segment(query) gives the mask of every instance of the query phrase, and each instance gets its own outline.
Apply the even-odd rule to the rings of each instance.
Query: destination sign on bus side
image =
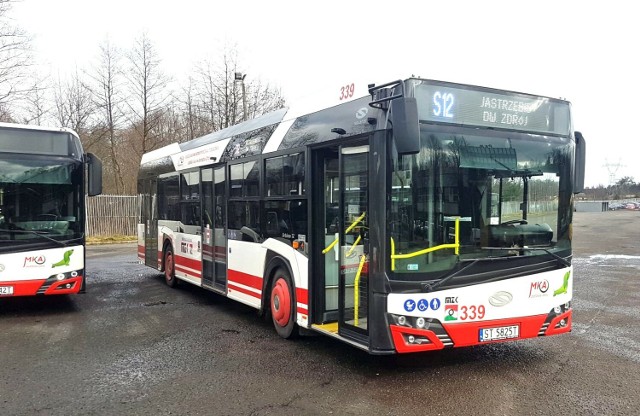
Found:
[[[415,85],[415,94],[418,104],[418,112],[420,120],[477,126],[506,128],[515,130],[548,134],[568,135],[570,131],[569,106],[567,102],[557,101],[546,98],[506,92],[492,91],[449,85],[431,84],[423,82]]]

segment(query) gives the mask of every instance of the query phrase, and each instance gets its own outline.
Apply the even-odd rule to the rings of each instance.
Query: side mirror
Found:
[[[407,154],[414,154],[419,152],[420,148],[420,131],[418,117],[417,100],[412,97],[403,97],[405,96],[391,100],[390,105],[390,116],[392,123],[394,140],[397,150],[400,155]]]
[[[87,153],[86,158],[88,170],[88,196],[94,196],[102,194],[102,162],[96,155],[91,153]]]
[[[584,191],[585,172],[586,154],[586,143],[583,136],[580,132],[576,131],[575,133],[576,147],[575,155],[574,178],[574,193],[579,193]]]

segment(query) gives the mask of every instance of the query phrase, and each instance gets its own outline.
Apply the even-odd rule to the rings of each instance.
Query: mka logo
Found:
[[[45,264],[46,259],[44,255],[35,255],[33,256],[28,256],[24,258],[24,262],[23,267],[41,267]]]
[[[547,296],[547,292],[549,289],[549,284],[548,280],[544,279],[539,281],[531,282],[530,287],[530,291],[529,298]]]

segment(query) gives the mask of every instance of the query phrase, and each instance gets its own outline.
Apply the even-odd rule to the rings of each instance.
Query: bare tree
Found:
[[[114,184],[114,191],[118,194],[124,192],[125,186],[119,155],[123,141],[120,133],[123,120],[123,113],[121,109],[122,101],[122,85],[121,80],[123,76],[120,60],[121,56],[118,50],[106,39],[100,46],[100,51],[97,63],[90,74],[94,84],[91,89],[96,111],[96,119],[94,129],[94,135],[96,139],[105,142],[108,153],[105,163],[105,168],[111,170]]]
[[[155,149],[162,145],[159,134],[159,129],[166,102],[171,94],[167,89],[169,79],[162,71],[160,67],[160,60],[150,39],[146,34],[142,34],[137,40],[133,48],[128,55],[130,70],[127,75],[131,91],[131,99],[127,103],[130,113],[130,123],[134,132],[132,147],[140,157],[145,153]]]
[[[13,0],[0,0],[0,106],[6,110],[6,104],[14,100],[21,98],[28,89],[24,84],[29,75],[29,69],[31,62],[30,38],[23,30],[15,25],[8,15],[12,6]]]
[[[77,68],[68,81],[59,80],[54,92],[55,110],[55,116],[60,126],[70,128],[78,133],[83,143],[84,149],[89,149],[96,144],[97,139],[91,136],[91,119],[95,112],[95,105],[93,101],[91,91],[86,82],[82,79]]]
[[[189,102],[187,109],[188,113],[187,118],[196,126],[195,119],[206,129],[197,133],[201,135],[236,124],[245,119],[254,118],[263,114],[283,107],[285,102],[280,90],[263,84],[260,80],[246,82],[243,76],[241,81],[236,80],[236,73],[242,73],[238,66],[237,53],[232,50],[224,52],[218,64],[214,65],[211,60],[205,60],[196,65],[195,73],[189,79],[189,86],[182,89],[186,95],[182,102]],[[246,116],[244,112],[243,99],[246,100]],[[243,97],[242,86],[244,82],[245,96]],[[193,128],[194,133],[198,130]]]
[[[28,88],[30,93],[25,96],[22,106],[23,110],[21,113],[21,122],[27,124],[44,125],[46,122],[51,112],[50,87],[48,78],[39,76],[37,74],[33,77],[32,82]]]
[[[285,106],[285,100],[279,88],[271,87],[269,84],[263,85],[260,80],[256,80],[249,83],[246,87],[247,110],[248,110],[247,118],[254,118],[263,114],[277,110]]]

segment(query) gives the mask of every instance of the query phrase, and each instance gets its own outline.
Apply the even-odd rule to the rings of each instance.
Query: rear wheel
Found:
[[[278,334],[283,338],[287,339],[294,336],[295,320],[295,311],[296,305],[293,293],[293,286],[291,282],[291,278],[286,270],[282,268],[278,268],[275,273],[271,289],[270,306],[270,310],[274,326]]]
[[[164,274],[166,283],[170,287],[175,287],[177,283],[177,280],[175,276],[175,258],[171,247],[167,247],[165,251],[164,258]]]

